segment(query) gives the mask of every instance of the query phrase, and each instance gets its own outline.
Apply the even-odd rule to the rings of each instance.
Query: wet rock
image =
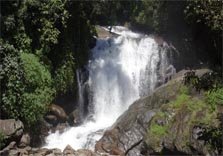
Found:
[[[119,35],[112,33],[111,33],[107,30],[100,26],[96,26],[97,36],[97,38],[101,38],[101,39],[109,37],[110,38],[111,37],[115,37]]]
[[[195,126],[192,131],[192,135],[194,139],[200,139],[198,138],[202,137],[203,133],[204,133],[205,129],[199,126]]]
[[[161,106],[165,106],[169,101],[174,100],[176,96],[180,91],[183,85],[182,82],[186,70],[177,74],[168,82],[155,90],[154,93],[146,97],[144,97],[134,102],[124,114],[120,116],[111,128],[105,132],[102,138],[96,143],[95,147],[95,151],[99,153],[105,153],[112,154],[112,151],[120,151],[116,153],[132,156],[140,156],[142,151],[145,153],[147,152],[143,146],[145,142],[145,137],[148,131],[148,127],[151,121]],[[204,69],[196,71],[199,75],[203,75],[209,71],[208,69]],[[158,120],[159,124],[163,125],[167,122],[164,120]],[[176,133],[177,129],[173,129],[172,133]],[[174,150],[176,148],[173,146],[169,148]],[[185,120],[189,117],[185,114]],[[170,111],[170,117],[172,115]],[[174,127],[177,128],[177,126]],[[167,144],[170,145],[172,144]]]
[[[172,80],[172,81],[159,88],[151,95],[140,99],[134,102],[129,108],[123,115],[119,117],[115,124],[112,126],[110,130],[106,131],[104,135],[96,144],[96,151],[104,153],[109,153],[114,149],[118,149],[126,155],[136,156],[140,154],[143,138],[147,131],[148,124],[152,118],[155,114],[158,108],[176,94],[176,92],[180,89],[181,83],[178,81]]]
[[[31,139],[29,134],[27,133],[25,134],[23,134],[20,141],[19,146],[20,147],[25,147],[29,145],[30,145],[30,139]]]
[[[40,148],[40,149],[33,150],[29,153],[34,155],[37,156],[44,156],[49,155],[53,153],[53,150],[44,148]]]
[[[67,115],[63,109],[63,108],[57,105],[53,104],[51,104],[49,108],[49,112],[56,116],[58,119],[59,120],[62,122],[66,121],[67,119]]]
[[[69,114],[69,116],[68,121],[71,126],[76,126],[80,124],[81,123],[81,119],[79,110],[77,109],[74,110],[74,111]]]
[[[30,131],[30,138],[31,138],[30,142],[30,146],[33,147],[38,147],[44,144],[45,144],[45,137],[48,136],[49,133],[47,133],[51,130],[52,126],[53,125],[51,125],[47,122],[44,120],[40,120],[40,122],[39,120],[37,124],[36,122],[36,129],[32,131]]]
[[[31,151],[32,148],[29,146],[27,146],[23,148],[26,149],[24,150]]]
[[[1,152],[0,150],[0,155],[3,156],[28,156],[29,154],[29,150],[32,148],[27,149],[29,148],[24,148],[20,149],[22,148],[17,148],[13,142],[10,146],[14,146],[13,147],[9,147],[9,146],[3,150]]]
[[[54,126],[58,124],[58,120],[56,116],[54,115],[48,114],[50,115],[46,115],[44,118],[49,124],[54,125]]]
[[[65,155],[74,155],[75,154],[75,150],[69,145],[67,145],[64,150],[63,153]]]
[[[63,133],[68,126],[69,128],[69,124],[67,123],[58,123],[60,124],[56,125],[56,127],[51,128],[51,132],[53,132],[53,133],[57,131],[59,131],[59,133]]]
[[[14,141],[12,142],[6,147],[2,150],[1,149],[0,154],[1,156],[8,155],[9,151],[16,148],[16,142]]]
[[[19,156],[19,151],[15,149],[13,149],[9,151],[8,154],[10,156]]]
[[[153,37],[156,42],[159,46],[162,46],[163,45],[165,41],[164,40],[161,36],[154,35]]]
[[[59,149],[55,148],[54,150],[53,148],[53,153],[55,156],[59,156],[63,155],[62,151]]]
[[[84,149],[80,149],[76,151],[74,156],[100,156],[98,155],[92,151],[90,150]]]
[[[29,148],[21,148],[23,149],[20,148],[15,149],[18,151],[19,155],[20,156],[20,155],[24,156],[28,156],[29,155],[29,151],[27,149]]]
[[[11,119],[7,119],[5,120],[0,120],[0,130],[3,134],[4,135],[6,140],[10,142],[10,141],[15,140],[15,141],[19,139],[21,138],[19,137],[21,137],[23,133],[24,127],[23,123],[19,120]]]

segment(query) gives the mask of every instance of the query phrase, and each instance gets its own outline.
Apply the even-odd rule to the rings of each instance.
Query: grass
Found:
[[[155,124],[151,126],[150,133],[153,135],[158,137],[162,137],[167,134],[167,127],[166,126],[162,126],[157,124]]]

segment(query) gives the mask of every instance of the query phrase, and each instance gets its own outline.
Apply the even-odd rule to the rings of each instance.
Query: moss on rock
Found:
[[[177,94],[174,99],[167,103],[163,105],[152,119],[149,124],[147,134],[145,137],[145,141],[148,147],[149,147],[156,153],[161,153],[164,148],[169,149],[173,151],[175,150],[183,152],[190,154],[209,154],[213,153],[218,154],[217,147],[213,147],[213,142],[217,142],[217,140],[213,141],[213,138],[205,137],[206,133],[210,131],[209,129],[218,131],[220,127],[220,122],[217,117],[219,113],[223,113],[222,112],[221,104],[216,107],[219,109],[212,109],[213,107],[208,104],[204,93],[198,94],[190,94],[191,90],[185,86],[181,86],[180,90]]]

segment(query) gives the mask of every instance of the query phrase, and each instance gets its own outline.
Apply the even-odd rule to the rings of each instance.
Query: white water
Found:
[[[162,48],[158,47],[157,43],[150,37],[132,32],[123,27],[113,27],[112,31],[120,35],[120,37],[103,39],[98,39],[96,47],[92,51],[92,56],[87,67],[89,74],[88,84],[90,88],[89,93],[90,91],[89,109],[92,120],[87,120],[80,126],[67,129],[64,133],[60,134],[58,132],[50,134],[46,139],[46,148],[59,148],[63,150],[69,143],[74,149],[86,148],[93,149],[96,141],[99,140],[102,135],[104,130],[113,124],[118,117],[136,100],[142,96],[149,94],[155,88],[158,81],[164,82],[166,74],[167,75],[174,72],[174,68],[169,64],[167,57],[167,52],[165,47]],[[82,91],[79,78],[78,75],[79,91]]]

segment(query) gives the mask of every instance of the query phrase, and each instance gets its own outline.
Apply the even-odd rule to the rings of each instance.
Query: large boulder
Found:
[[[134,102],[124,114],[120,116],[111,128],[106,131],[101,139],[97,142],[95,147],[95,151],[101,153],[106,153],[113,154],[114,150],[120,155],[125,155],[134,156],[143,155],[144,151],[148,152],[147,146],[145,151],[145,144],[150,146],[147,141],[151,138],[146,137],[148,132],[148,128],[151,122],[154,117],[159,111],[161,107],[167,105],[171,101],[175,100],[177,95],[181,92],[182,88],[184,87],[182,82],[185,74],[188,70],[183,70],[172,77],[172,80],[158,88],[150,95],[142,98]],[[210,70],[206,69],[205,69],[195,71],[200,76],[210,71]],[[173,131],[178,130],[176,127],[172,132],[173,133],[177,133]],[[165,121],[159,120],[160,124],[161,124]],[[184,153],[177,153],[180,154],[186,154]],[[187,114],[186,116],[191,114]]]
[[[4,155],[3,156],[5,155],[10,155],[8,154],[9,152],[9,151],[16,148],[16,142],[14,141],[12,142],[5,147],[5,148],[0,151],[0,155]]]
[[[75,154],[75,150],[69,145],[67,145],[63,151],[63,154],[66,155],[74,155]]]
[[[38,147],[44,144],[45,144],[45,137],[49,135],[49,131],[51,130],[52,126],[53,125],[51,125],[47,122],[45,120],[41,120],[37,122],[35,128],[35,130],[31,131],[33,130],[29,131],[29,132],[31,140],[30,141],[30,146],[34,147]]]
[[[23,134],[20,140],[19,147],[25,147],[30,145],[30,141],[31,139],[29,134],[28,133],[24,133],[26,134]]]
[[[11,119],[7,119],[5,120],[0,120],[0,131],[4,136],[4,138],[8,141],[17,140],[15,141],[19,140],[22,135],[24,130],[24,126],[22,122],[19,120]]]
[[[79,109],[75,109],[74,111],[69,114],[68,121],[71,126],[76,126],[80,124],[81,124],[82,121],[81,118]]]
[[[50,113],[56,116],[58,119],[59,120],[62,122],[66,121],[67,119],[67,115],[63,108],[57,105],[53,104],[51,104],[49,108],[49,113]]]

